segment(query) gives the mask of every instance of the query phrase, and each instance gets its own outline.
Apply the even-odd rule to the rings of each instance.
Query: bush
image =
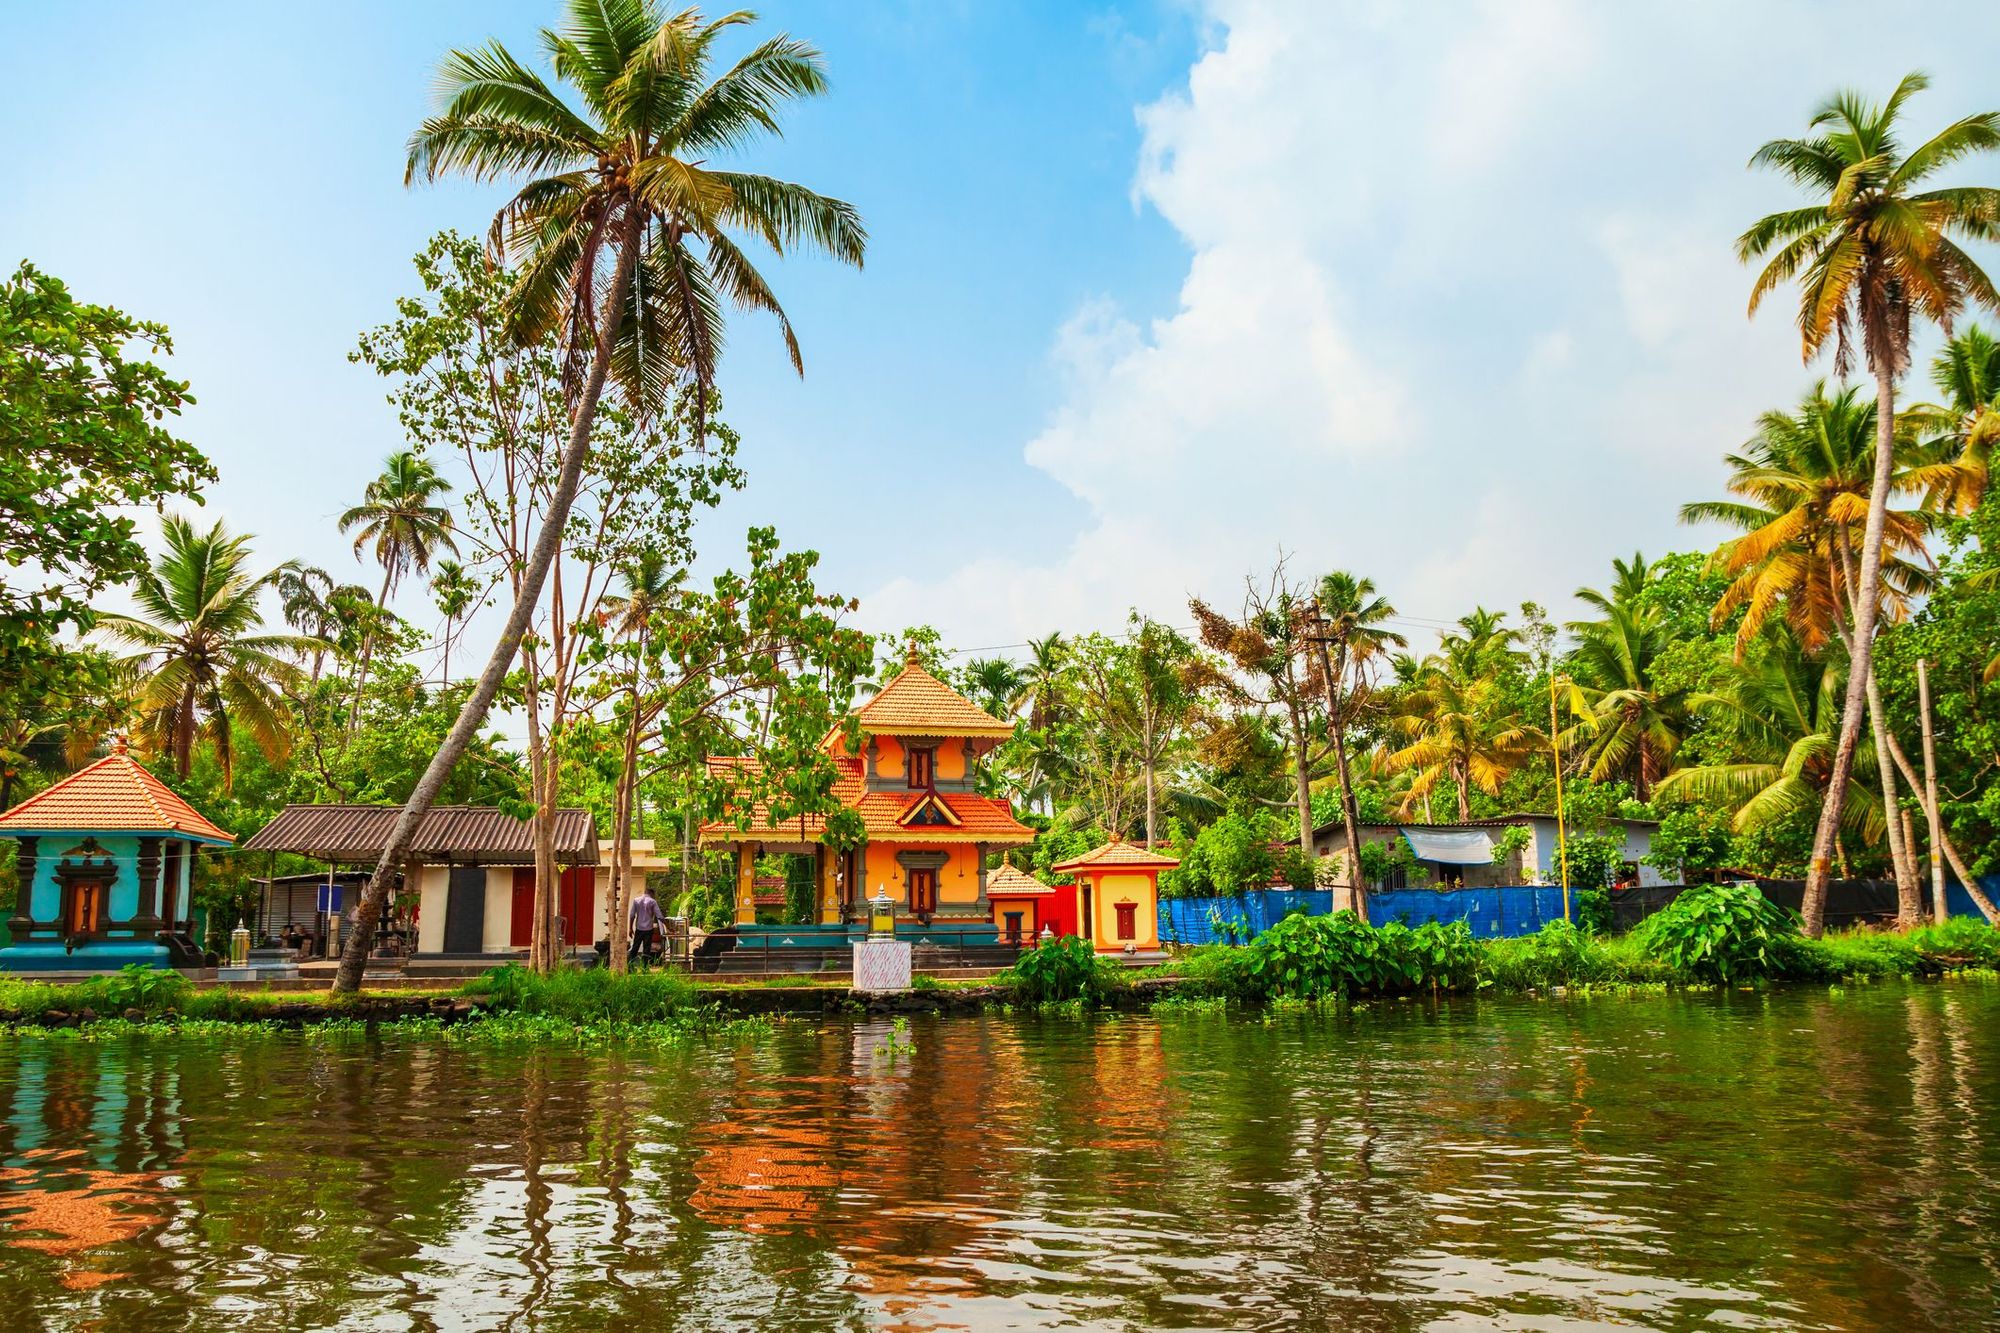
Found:
[[[1410,934],[1410,947],[1418,972],[1418,983],[1433,990],[1450,989],[1469,989],[1475,985],[1482,956],[1481,944],[1464,920],[1447,924],[1431,921],[1418,927]]]
[[[1071,934],[1058,939],[1046,940],[1033,949],[1024,951],[1014,966],[1001,975],[1002,984],[1012,984],[1017,998],[1026,1003],[1042,1004],[1078,1001],[1092,1005],[1101,1004],[1129,985],[1120,964],[1096,954],[1088,942]]]
[[[1487,979],[1508,989],[1540,989],[1560,985],[1569,985],[1603,979],[1608,970],[1600,957],[1594,937],[1564,919],[1547,922],[1536,935],[1487,942],[1485,961]]]
[[[1647,954],[1667,964],[1681,979],[1718,984],[1730,984],[1795,971],[1812,963],[1799,949],[1795,917],[1766,898],[1753,884],[1718,884],[1688,888],[1635,932]]]
[[[661,1021],[696,1007],[696,989],[684,975],[671,971],[643,971],[615,974],[604,968],[582,969],[562,968],[544,977],[518,964],[507,964],[470,980],[461,989],[462,994],[484,996],[495,1011],[556,1017],[580,1023],[601,1020],[632,1022]]]
[[[1252,984],[1262,996],[1312,1000],[1392,987],[1405,981],[1404,962],[1393,953],[1385,953],[1381,934],[1347,911],[1324,916],[1291,915],[1261,934],[1249,947]]]

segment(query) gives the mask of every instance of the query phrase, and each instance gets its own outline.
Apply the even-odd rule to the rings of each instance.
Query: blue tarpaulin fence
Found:
[[[1561,887],[1510,886],[1449,890],[1393,890],[1369,892],[1369,916],[1374,925],[1397,920],[1414,927],[1429,921],[1465,921],[1477,938],[1530,936],[1564,915]],[[1273,888],[1225,897],[1163,899],[1160,904],[1162,939],[1169,944],[1199,945],[1231,938],[1247,940],[1297,910],[1315,916],[1332,912],[1332,892]],[[1952,916],[1979,916],[1978,910],[1962,886],[1954,880],[1947,884],[1947,905]],[[1650,899],[1642,912],[1656,911],[1673,897],[1679,886],[1666,889],[1637,891]],[[2000,895],[2000,875],[1980,878],[1989,896]]]
[[[1394,890],[1369,893],[1369,919],[1377,925],[1397,920],[1413,927],[1429,921],[1449,922],[1465,920],[1475,935],[1484,938],[1533,934],[1550,920],[1563,917],[1561,888],[1525,886],[1440,890]],[[1226,938],[1232,925],[1238,938],[1254,936],[1296,910],[1315,915],[1332,911],[1332,893],[1324,890],[1267,889],[1226,897],[1168,899],[1161,902],[1163,938],[1169,943],[1202,944]]]

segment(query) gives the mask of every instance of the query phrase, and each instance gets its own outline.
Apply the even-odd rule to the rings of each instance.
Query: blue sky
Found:
[[[1743,169],[1764,138],[1802,131],[1811,106],[1840,85],[1884,92],[1910,67],[1936,79],[1911,112],[1920,132],[1993,101],[2000,32],[1985,4],[1929,4],[1921,25],[1861,4],[1607,6],[1549,0],[1429,6],[1193,0],[1189,4],[766,4],[765,20],[822,46],[836,85],[755,162],[856,202],[873,234],[864,273],[793,261],[771,271],[805,344],[806,379],[792,377],[768,321],[738,321],[722,382],[752,483],[708,528],[710,547],[727,554],[751,522],[823,552],[826,583],[859,598],[871,629],[930,620],[968,649],[1121,623],[1132,605],[1183,624],[1188,594],[1232,602],[1245,574],[1287,550],[1299,575],[1339,565],[1372,575],[1417,625],[1531,597],[1558,608],[1618,553],[1700,543],[1673,520],[1680,502],[1716,493],[1722,452],[1811,382],[1782,309],[1745,321],[1748,280],[1728,245],[1750,218],[1792,201],[1782,181]],[[28,257],[89,297],[168,324],[198,401],[183,430],[222,468],[205,508],[258,535],[260,553],[359,573],[332,523],[400,440],[381,388],[345,354],[411,284],[409,258],[437,228],[481,228],[500,195],[464,186],[405,190],[401,154],[443,50],[496,36],[525,57],[554,3],[272,5],[188,3],[17,7],[0,25],[0,261]],[[917,537],[885,544],[854,518],[868,506],[914,516]]]

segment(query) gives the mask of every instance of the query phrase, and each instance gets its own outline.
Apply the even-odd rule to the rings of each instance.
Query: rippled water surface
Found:
[[[417,1037],[0,1038],[0,1328],[732,1328],[1857,1327],[1976,1327],[1999,1320],[2000,987],[1968,982],[1826,993],[1383,1005],[1338,1017],[917,1020],[903,1052],[880,1023],[787,1024],[763,1044],[661,1052],[490,1046]]]

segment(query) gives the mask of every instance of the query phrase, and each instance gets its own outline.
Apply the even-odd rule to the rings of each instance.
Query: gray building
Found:
[[[1358,830],[1361,842],[1392,845],[1400,841],[1408,846],[1414,864],[1397,876],[1414,885],[1480,887],[1558,883],[1558,828],[1552,814],[1519,813],[1488,819],[1446,824],[1398,823],[1362,823]],[[1638,819],[1610,820],[1612,829],[1623,828],[1626,875],[1620,877],[1648,886],[1668,882],[1654,866],[1642,864],[1658,821]],[[1344,865],[1345,839],[1343,825],[1337,820],[1314,828],[1314,854]],[[1529,830],[1529,840],[1496,864],[1493,855],[1513,826]],[[1383,888],[1406,887],[1394,883],[1374,886]]]

